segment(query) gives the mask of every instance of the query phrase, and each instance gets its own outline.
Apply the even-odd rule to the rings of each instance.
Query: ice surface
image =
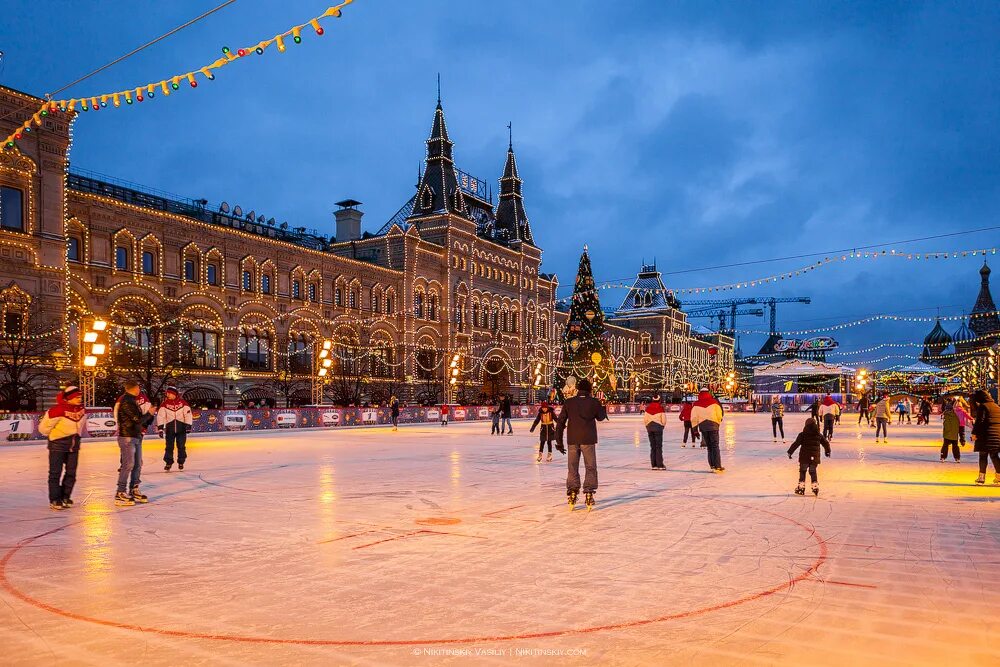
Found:
[[[889,445],[875,444],[869,428],[859,429],[847,415],[820,470],[820,497],[792,495],[798,468],[772,440],[767,415],[731,415],[723,427],[725,475],[709,474],[703,450],[679,447],[680,422],[668,423],[665,472],[651,470],[641,417],[620,415],[600,429],[598,507],[569,513],[565,503],[565,457],[535,464],[536,439],[520,421],[514,437],[488,435],[489,424],[422,425],[409,427],[194,436],[185,472],[163,472],[161,440],[146,438],[143,488],[152,502],[124,509],[113,506],[118,450],[111,442],[84,443],[74,510],[52,513],[46,503],[46,449],[42,446],[0,446],[0,552],[3,562],[0,614],[0,661],[4,664],[360,664],[712,664],[931,665],[1000,664],[1000,487],[975,487],[976,458],[967,445],[962,464],[937,462],[941,425],[893,427]],[[791,437],[804,418],[789,414],[785,423]]]

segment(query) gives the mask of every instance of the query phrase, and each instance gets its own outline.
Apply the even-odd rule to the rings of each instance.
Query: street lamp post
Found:
[[[82,341],[79,349],[80,369],[80,381],[84,404],[88,406],[93,406],[95,402],[96,384],[97,377],[103,377],[104,371],[99,369],[99,361],[107,352],[107,340],[106,335],[107,321],[97,318],[87,324],[82,330]]]
[[[322,405],[324,398],[324,387],[329,381],[329,371],[332,365],[331,353],[332,345],[332,339],[323,339],[320,343],[320,349],[318,354],[314,363],[314,373],[312,379],[312,405]]]
[[[447,395],[445,396],[446,403],[452,403],[455,396],[456,387],[460,374],[461,353],[457,352],[453,354],[449,367],[449,373],[450,375],[448,383]]]

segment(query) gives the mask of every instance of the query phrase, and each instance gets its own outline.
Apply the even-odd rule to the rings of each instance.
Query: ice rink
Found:
[[[535,464],[536,438],[518,421],[514,437],[490,437],[488,424],[431,425],[191,437],[186,471],[163,472],[161,440],[146,438],[143,485],[152,502],[123,509],[113,505],[118,449],[112,442],[84,443],[73,510],[55,513],[47,507],[45,446],[0,446],[0,662],[7,665],[388,664],[645,664],[998,665],[1000,655],[1000,486],[975,487],[976,458],[968,445],[961,464],[938,462],[941,425],[892,427],[889,445],[878,444],[847,415],[820,470],[820,497],[793,495],[798,467],[772,439],[766,415],[731,415],[724,421],[724,475],[709,473],[703,449],[680,448],[679,422],[669,421],[665,440],[666,471],[651,471],[641,417],[620,415],[600,429],[598,507],[569,513],[565,501],[565,456]],[[805,418],[788,415],[789,443]]]

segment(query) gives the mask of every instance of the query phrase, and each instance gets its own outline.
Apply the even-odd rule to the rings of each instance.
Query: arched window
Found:
[[[116,247],[115,254],[115,264],[117,270],[127,271],[131,269],[129,248],[120,245]]]
[[[209,321],[193,321],[186,327],[186,340],[182,355],[183,364],[188,367],[212,369],[217,369],[221,367],[221,357],[220,352],[221,334],[215,326]]]
[[[341,285],[337,285],[335,289],[334,298],[334,305],[339,307],[343,306],[343,288]]]
[[[81,262],[81,244],[79,238],[71,236],[68,238],[67,251],[67,260],[74,262]]]
[[[291,298],[296,299],[301,299],[301,280],[296,279],[292,281],[291,292]]]
[[[0,188],[0,227],[9,230],[24,231],[23,192],[19,189],[4,186]]]
[[[308,300],[311,302],[317,302],[317,297],[316,284],[311,282],[308,286]]]
[[[147,250],[142,252],[142,272],[146,275],[155,275],[156,271],[155,262],[156,264],[155,252]]]
[[[192,258],[186,258],[183,263],[184,269],[184,280],[187,282],[197,282],[197,272],[196,261]]]
[[[418,292],[414,294],[414,316],[418,318],[423,318],[424,314],[424,296],[422,292]]]
[[[438,297],[436,293],[431,293],[428,298],[428,319],[434,321],[438,319],[437,314],[438,316],[437,307]]]
[[[313,370],[311,337],[304,333],[293,333],[290,338],[288,351],[289,357],[289,371],[295,374],[311,374]]]
[[[263,294],[271,294],[271,279],[270,275],[265,273],[266,274],[262,274],[261,281],[261,290]]]
[[[358,301],[357,294],[356,290],[352,288],[349,292],[349,296],[348,307],[352,309],[357,308]]]
[[[271,334],[268,330],[245,329],[241,331],[239,342],[239,356],[240,368],[244,370],[252,370],[265,371],[270,370],[271,362]]]
[[[375,287],[371,288],[370,301],[370,309],[374,312],[381,312],[381,294],[379,289]]]
[[[368,354],[370,361],[370,367],[369,371],[371,376],[381,378],[389,378],[394,376],[394,352],[392,342],[384,333],[373,338],[369,347]]]
[[[478,301],[474,301],[472,305],[472,310],[471,321],[474,326],[479,326],[479,305]]]
[[[391,315],[395,313],[395,294],[391,292],[386,295],[386,313]]]
[[[243,275],[242,287],[243,291],[253,291],[254,281],[253,272],[249,270],[244,270],[242,275]]]
[[[219,269],[217,264],[211,263],[206,266],[206,276],[208,284],[212,286],[219,286]]]

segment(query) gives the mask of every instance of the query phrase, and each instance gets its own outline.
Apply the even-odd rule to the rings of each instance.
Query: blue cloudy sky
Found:
[[[712,270],[721,265],[877,244],[1000,225],[1000,4],[993,2],[894,2],[780,3],[527,1],[485,2],[359,0],[321,37],[306,35],[303,44],[222,70],[215,82],[137,107],[84,116],[76,125],[73,165],[213,202],[227,200],[292,223],[332,232],[332,203],[348,196],[364,201],[366,228],[375,230],[410,196],[432,117],[437,72],[442,76],[444,105],[459,167],[482,178],[497,179],[503,166],[507,121],[512,122],[528,212],[548,269],[569,285],[583,244],[588,242],[598,280],[626,278],[655,256],[671,287],[714,285],[793,269],[810,258]],[[215,5],[215,1],[92,0],[88,3],[7,1],[0,33],[0,82],[35,94],[49,92]],[[877,313],[958,315],[972,307],[978,287],[978,259],[923,261],[892,260],[841,264],[749,294],[812,296],[813,304],[779,310],[779,324],[788,329],[819,327]],[[320,1],[239,0],[212,17],[69,91],[82,95],[146,83],[215,59],[221,47],[253,43],[326,8]],[[854,328],[836,333],[846,351],[879,342],[920,340],[932,325],[893,323]],[[899,246],[907,251],[964,249],[1000,245],[1000,235],[994,230]],[[745,336],[743,350],[753,353],[763,337]],[[607,291],[605,305],[621,297]]]

